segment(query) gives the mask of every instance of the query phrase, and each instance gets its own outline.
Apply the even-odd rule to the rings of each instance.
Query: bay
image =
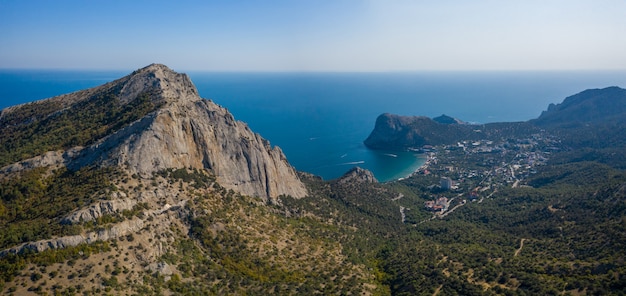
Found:
[[[413,72],[391,73],[230,73],[188,72],[202,97],[211,99],[230,110],[236,119],[246,122],[253,130],[283,149],[290,163],[299,170],[309,172],[327,179],[337,178],[355,165],[371,170],[380,181],[388,181],[407,176],[424,162],[423,155],[401,151],[376,151],[367,149],[362,142],[372,130],[377,116],[385,112],[406,115],[421,115],[433,117],[445,114],[470,122],[482,123],[508,121],[520,121],[536,118],[551,103],[558,103],[568,96],[589,88],[626,85],[626,71],[557,71],[527,72]],[[53,96],[99,85],[126,75],[133,71],[4,70],[0,70],[0,108]]]

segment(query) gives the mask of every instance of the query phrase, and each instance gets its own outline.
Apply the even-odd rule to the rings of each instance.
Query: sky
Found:
[[[191,1],[94,1],[0,0],[0,68],[71,69],[136,69],[155,62],[165,64],[177,71],[342,71],[348,72],[450,70],[626,70],[626,0],[477,0],[469,1],[437,0],[359,0]]]

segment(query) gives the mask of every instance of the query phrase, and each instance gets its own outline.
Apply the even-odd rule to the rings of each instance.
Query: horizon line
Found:
[[[174,71],[181,73],[274,73],[334,73],[338,74],[377,73],[448,73],[493,72],[625,72],[626,68],[591,68],[569,69],[558,68],[552,69],[422,69],[400,70],[253,70],[207,69],[175,69],[165,64],[163,64]],[[65,68],[55,67],[0,67],[0,71],[96,71],[119,72],[133,71],[144,68],[150,64],[137,68],[89,68],[69,67]]]

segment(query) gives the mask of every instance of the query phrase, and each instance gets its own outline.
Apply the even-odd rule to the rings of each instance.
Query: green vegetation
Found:
[[[56,263],[71,262],[80,259],[84,259],[96,253],[107,252],[111,250],[110,246],[108,242],[96,242],[91,244],[84,244],[74,247],[70,247],[63,249],[48,250],[40,253],[35,253],[9,254],[0,258],[0,291],[2,291],[5,283],[10,282],[17,276],[19,276],[27,265],[32,264],[39,267],[46,267]],[[42,274],[34,273],[29,278],[35,282],[42,278]],[[56,276],[56,272],[52,272],[50,277]]]
[[[455,294],[466,295],[498,294],[515,295],[549,295],[567,292],[572,294],[583,293],[594,295],[618,294],[625,289],[626,279],[622,275],[626,270],[623,251],[626,246],[626,173],[595,163],[579,163],[557,166],[546,166],[528,182],[537,188],[504,188],[491,198],[480,204],[474,203],[458,209],[453,215],[419,224],[410,235],[382,251],[379,256],[393,294],[402,295],[430,295],[436,290],[445,295]]]
[[[190,188],[191,199],[186,206],[189,231],[173,242],[174,249],[159,258],[177,270],[170,278],[152,271],[142,276],[142,284],[122,281],[124,262],[114,266],[101,279],[101,292],[113,293],[130,290],[139,295],[158,294],[168,290],[181,295],[214,294],[358,294],[366,291],[375,295],[536,295],[580,294],[593,295],[618,294],[626,288],[624,253],[626,246],[626,175],[622,170],[592,161],[563,163],[559,162],[540,167],[526,182],[530,186],[516,188],[502,187],[490,198],[481,203],[471,202],[444,218],[430,219],[432,213],[423,209],[423,202],[446,192],[428,186],[439,181],[436,177],[419,175],[392,184],[356,184],[324,181],[307,175],[301,176],[310,189],[311,197],[298,199],[283,196],[280,203],[267,204],[223,188],[205,171],[183,169],[161,171],[154,178],[164,178],[171,187]],[[21,218],[31,217],[28,213],[54,211],[44,216],[38,227],[63,233],[63,226],[42,227],[44,222],[72,208],[89,203],[94,195],[85,193],[113,190],[108,180],[113,173],[92,168],[76,172],[62,171],[46,174],[44,169],[32,170],[2,184],[5,229],[13,229],[17,204],[28,210],[27,196],[47,199],[64,197],[63,207],[23,212]],[[65,260],[72,261],[83,258],[78,249],[50,250],[40,254],[10,255],[0,259],[5,283],[20,274],[29,263],[43,266]],[[45,272],[35,270],[26,274],[35,292],[48,277]],[[140,204],[117,218],[138,216],[148,206]],[[404,224],[401,220],[399,206],[409,210]],[[136,241],[132,236],[124,238],[128,242]],[[80,268],[73,277],[80,277]]]
[[[79,146],[85,146],[128,125],[132,122],[155,110],[158,106],[151,100],[150,94],[143,94],[136,99],[126,104],[122,104],[115,94],[117,90],[113,89],[106,94],[99,94],[74,104],[71,109],[60,110],[51,100],[23,105],[0,119],[0,167],[12,163],[51,151]]]
[[[338,182],[324,182],[314,177],[302,176],[311,191],[311,197],[303,199],[281,198],[282,203],[263,210],[266,206],[251,206],[246,197],[221,192],[229,196],[220,208],[205,216],[196,215],[190,221],[192,238],[200,242],[200,246],[189,242],[179,242],[182,256],[171,253],[163,258],[182,272],[181,277],[173,277],[169,282],[152,276],[154,284],[182,294],[207,293],[211,294],[232,293],[338,293],[342,291],[363,291],[363,277],[340,283],[330,281],[329,274],[310,272],[311,264],[290,269],[288,264],[257,250],[254,237],[230,229],[215,233],[216,225],[229,225],[228,217],[242,208],[252,217],[261,217],[249,213],[259,212],[264,217],[273,210],[286,216],[272,214],[274,221],[263,229],[295,229],[298,238],[308,237],[322,244],[339,244],[346,263],[365,267],[377,288],[370,292],[382,295],[431,295],[436,292],[442,295],[501,295],[614,294],[624,290],[626,282],[623,250],[626,246],[626,173],[598,163],[587,162],[574,164],[545,166],[527,182],[535,187],[501,188],[496,195],[480,204],[471,203],[443,219],[437,219],[411,225],[431,216],[420,206],[434,194],[427,186],[438,179],[419,176],[394,184],[342,184]],[[400,223],[399,204],[410,208],[413,219]],[[213,286],[187,285],[181,279],[199,277]],[[332,268],[330,274],[350,277],[351,271]],[[403,199],[392,201],[401,192]]]
[[[115,186],[111,184],[110,179],[114,172],[111,168],[92,168],[86,167],[77,171],[71,171],[64,169],[57,170],[49,174],[46,168],[38,168],[28,171],[24,171],[14,178],[0,180],[0,228],[4,231],[0,232],[0,250],[26,242],[49,238],[55,236],[77,234],[81,228],[75,225],[62,225],[58,220],[63,216],[78,208],[91,204],[108,190],[115,190]]]
[[[184,168],[176,169],[170,169],[172,168],[155,173],[164,178],[169,178],[176,181],[182,181],[186,183],[190,183],[192,187],[196,189],[203,188],[208,188],[211,184],[215,182],[215,177],[211,175],[206,172],[196,169],[190,171]]]
[[[173,267],[179,272],[168,277],[153,271],[142,277],[143,284],[126,284],[138,295],[151,295],[166,290],[182,295],[203,295],[248,294],[258,295],[277,294],[299,295],[304,294],[359,294],[364,291],[379,293],[381,288],[364,288],[365,283],[378,283],[375,279],[368,278],[368,272],[356,269],[363,260],[357,253],[367,251],[367,241],[360,244],[361,251],[340,243],[336,240],[351,241],[355,236],[353,228],[345,225],[338,225],[299,215],[285,215],[283,211],[291,209],[282,205],[268,205],[260,199],[248,197],[223,188],[214,182],[210,187],[195,186],[200,183],[196,178],[205,178],[206,172],[183,170],[162,172],[174,186],[191,187],[194,197],[187,204],[189,232],[187,238],[181,237],[172,243],[173,248],[159,259]],[[297,204],[301,202],[284,196],[285,202]],[[376,267],[375,262],[369,262],[369,266]],[[106,283],[111,284],[110,278],[106,277]],[[343,203],[331,201],[338,206]],[[125,285],[118,282],[122,290]],[[371,251],[370,259],[376,253]],[[108,287],[115,289],[115,284]]]

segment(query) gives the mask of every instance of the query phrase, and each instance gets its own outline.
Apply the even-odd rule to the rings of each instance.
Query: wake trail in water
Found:
[[[365,161],[361,160],[362,161],[357,161],[349,162],[339,163],[335,164],[327,165],[316,167],[316,169],[332,167],[343,166],[352,165],[356,165],[365,163]]]
[[[362,164],[366,162],[364,161],[355,161],[353,162],[349,162],[337,164],[335,166],[345,165],[349,165]]]

